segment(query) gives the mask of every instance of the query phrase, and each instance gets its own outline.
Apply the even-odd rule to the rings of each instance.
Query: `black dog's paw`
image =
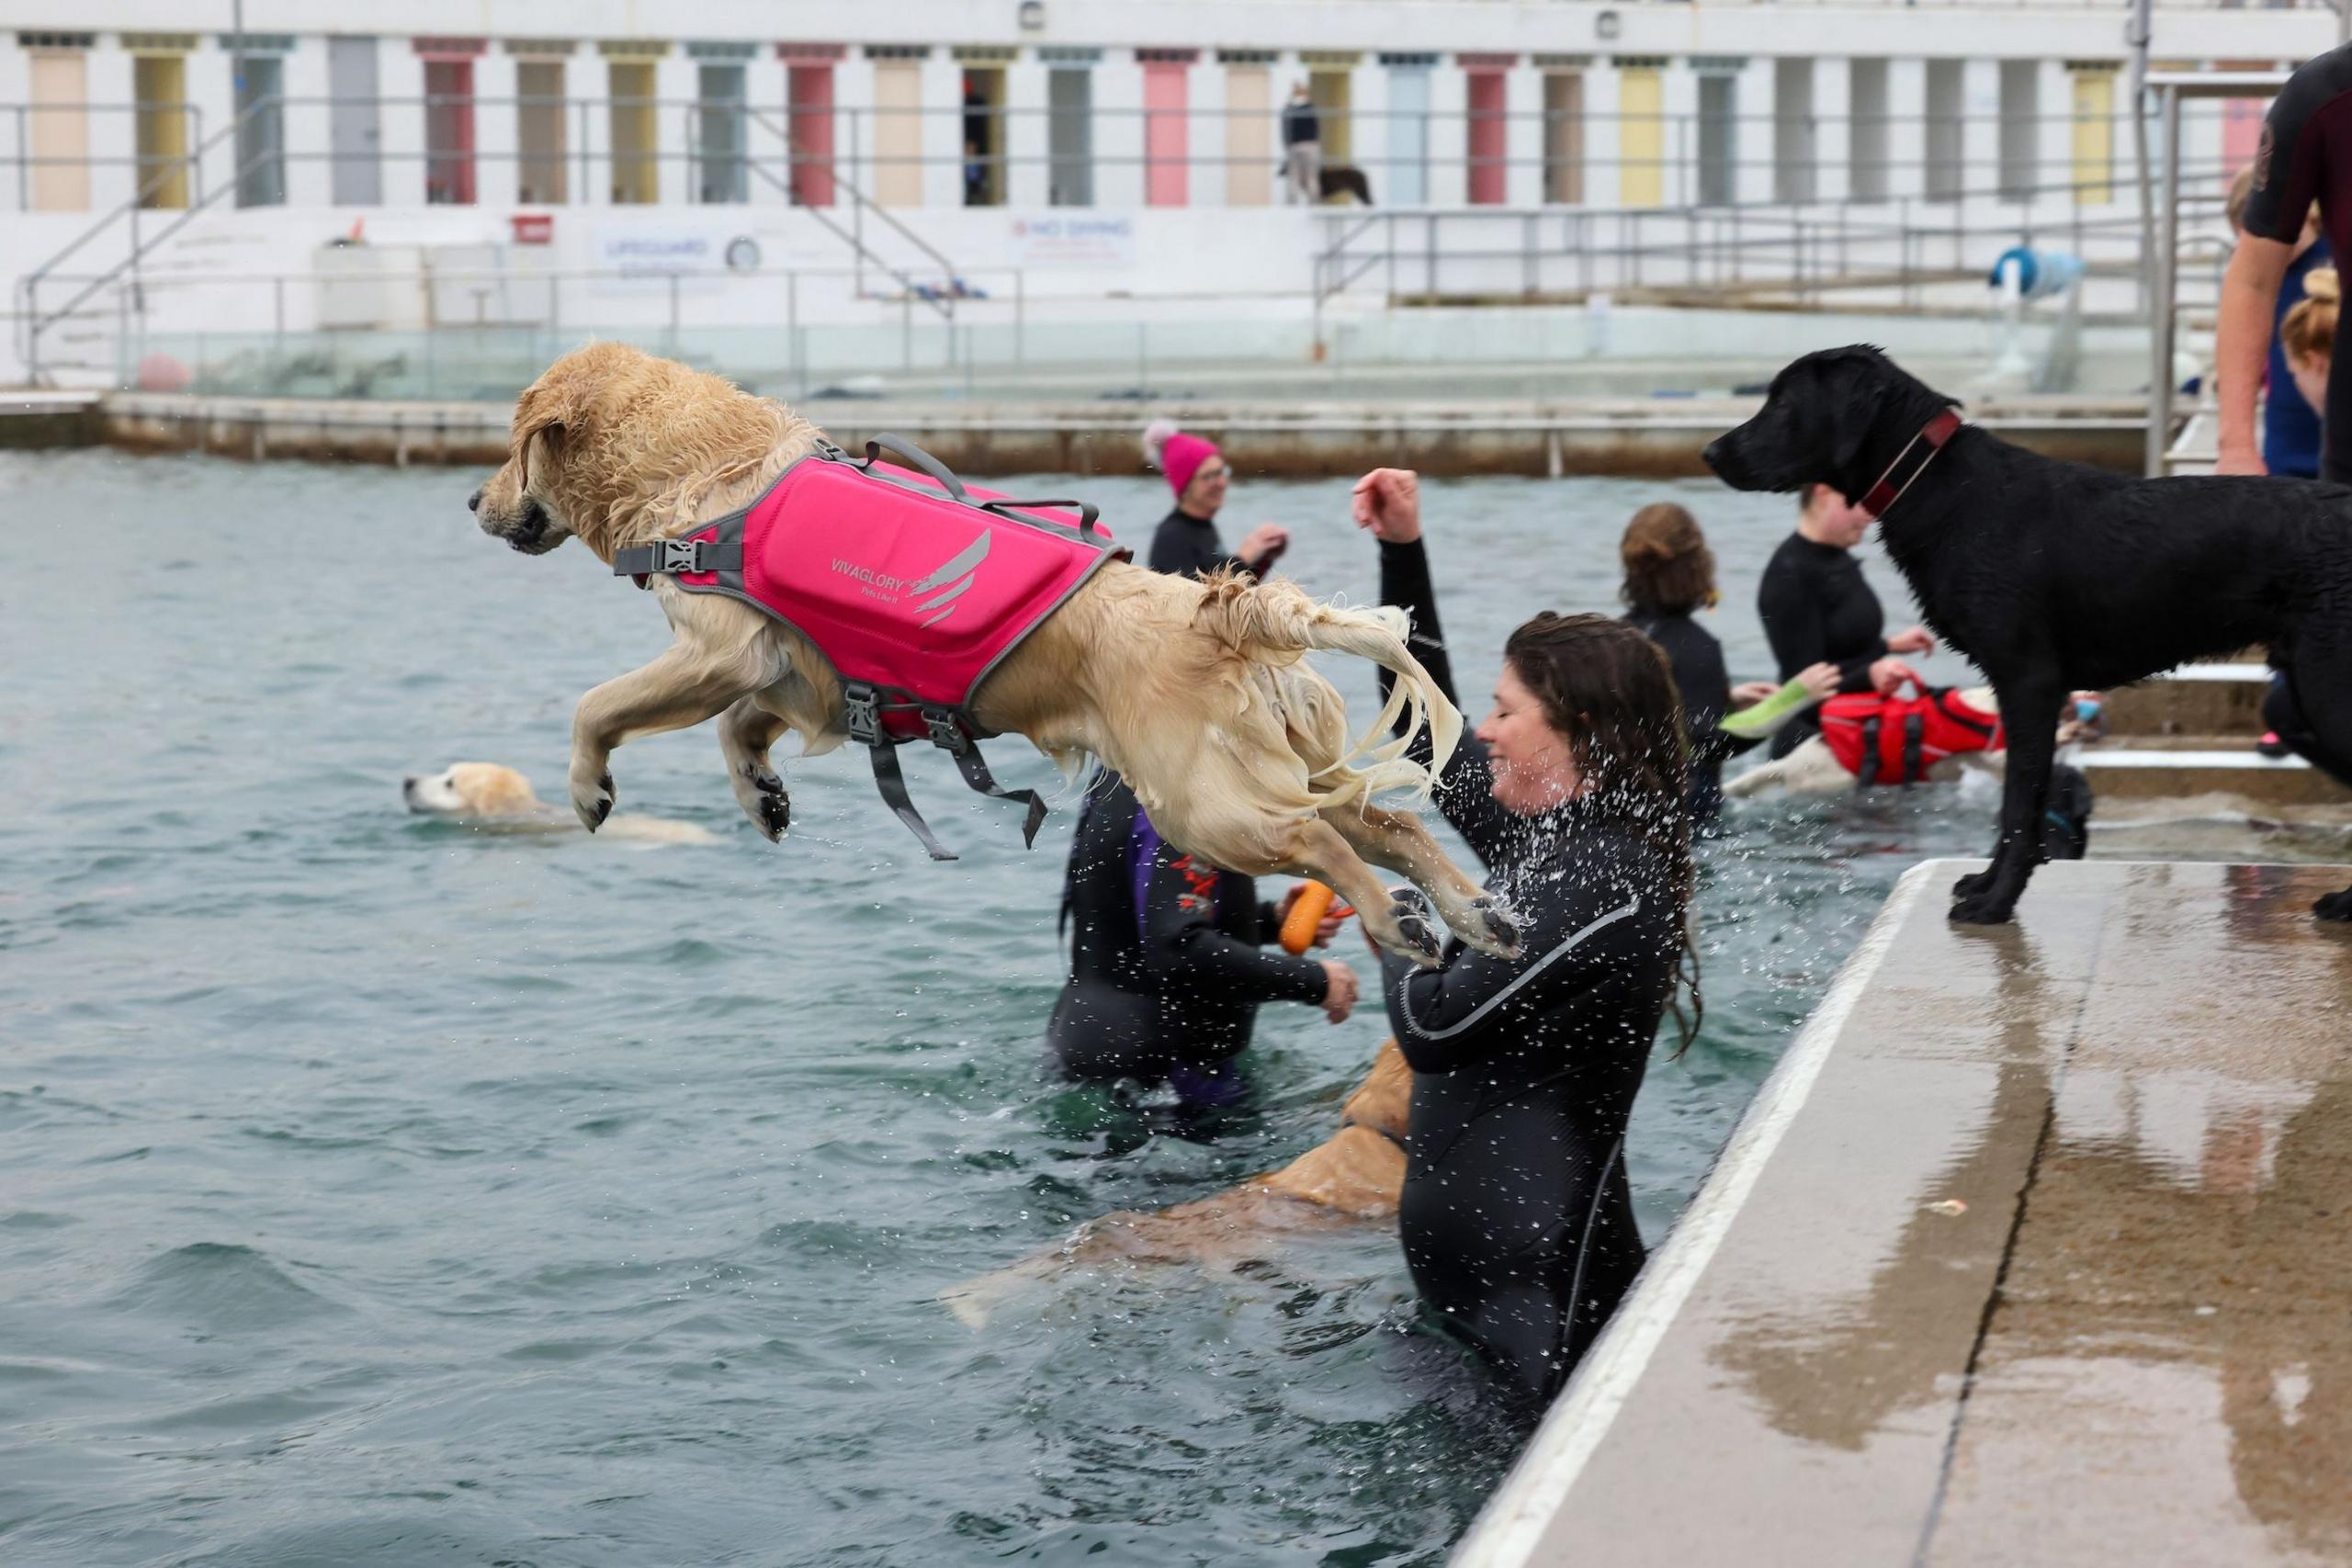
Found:
[[[2012,919],[2015,898],[2005,899],[1988,893],[1981,893],[1955,900],[1949,912],[1949,919],[1954,923],[1976,925],[1995,925],[2007,923]]]
[[[2344,891],[2324,896],[2315,901],[2312,907],[2312,913],[2318,919],[2332,921],[2352,921],[2352,887]]]
[[[1963,875],[1952,884],[1951,894],[1957,901],[1974,898],[1988,891],[1993,885],[1995,874],[1989,866],[1986,870]]]

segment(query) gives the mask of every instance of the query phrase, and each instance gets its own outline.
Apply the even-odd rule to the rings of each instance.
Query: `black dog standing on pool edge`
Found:
[[[1879,516],[1884,547],[1914,590],[1929,626],[1977,665],[1997,693],[2009,748],[1998,839],[1990,868],[1958,881],[1951,918],[1973,924],[2007,921],[2037,864],[2060,708],[2071,689],[2127,685],[2183,663],[2264,643],[2271,646],[2317,739],[2306,757],[2339,781],[2352,786],[2352,487],[2272,477],[2133,479],[2028,452],[1960,422],[1954,400],[1925,386],[1872,347],[1856,346],[1807,355],[1778,374],[1759,413],[1706,447],[1705,462],[1739,491],[1792,491],[1809,482],[1826,483]],[[2321,919],[2352,920],[2352,888],[2313,905]]]

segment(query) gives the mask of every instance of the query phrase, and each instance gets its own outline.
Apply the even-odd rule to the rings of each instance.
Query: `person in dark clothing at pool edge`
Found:
[[[1424,970],[1384,953],[1382,991],[1393,1029],[1413,1074],[1399,1229],[1409,1269],[1423,1299],[1524,1393],[1546,1401],[1561,1386],[1639,1270],[1645,1256],[1631,1204],[1623,1148],[1628,1117],[1664,1014],[1680,979],[1689,983],[1690,1011],[1677,1008],[1684,1046],[1698,1028],[1701,1003],[1688,919],[1694,882],[1683,781],[1683,720],[1663,653],[1633,627],[1604,616],[1543,614],[1510,634],[1492,712],[1460,743],[1434,795],[1525,923],[1522,955],[1506,962],[1449,942],[1441,967]],[[1382,601],[1409,612],[1414,652],[1449,696],[1455,689],[1431,587],[1414,475],[1384,468],[1358,481],[1354,517],[1379,538]]]
[[[1704,825],[1719,815],[1723,802],[1721,772],[1724,762],[1762,742],[1764,737],[1740,739],[1719,728],[1725,715],[1771,697],[1781,682],[1760,681],[1730,685],[1720,642],[1692,617],[1718,603],[1713,554],[1695,519],[1685,508],[1671,502],[1655,502],[1636,511],[1621,539],[1625,620],[1665,651],[1686,718],[1690,747],[1688,801],[1695,824]],[[1842,678],[1838,667],[1822,661],[1797,672],[1817,699],[1834,694]]]
[[[1837,665],[1840,674],[1839,694],[1871,692],[1888,695],[1919,678],[1897,655],[1932,653],[1936,641],[1925,627],[1914,626],[1886,638],[1883,609],[1850,551],[1866,535],[1872,517],[1826,484],[1811,484],[1801,491],[1798,528],[1775,551],[1758,581],[1758,607],[1783,682],[1818,661]],[[1776,733],[1770,755],[1778,759],[1820,730],[1817,706],[1798,715]]]
[[[1148,558],[1151,570],[1174,574],[1207,575],[1228,567],[1262,576],[1289,546],[1289,531],[1272,524],[1259,525],[1244,538],[1238,553],[1227,555],[1214,520],[1225,502],[1231,469],[1214,443],[1180,430],[1171,421],[1154,421],[1143,434],[1146,459],[1162,471],[1176,497],[1174,506],[1155,530]]]
[[[1257,1009],[1264,1002],[1288,1000],[1319,1006],[1335,1025],[1347,1018],[1357,998],[1357,977],[1345,963],[1268,950],[1300,888],[1294,886],[1280,904],[1259,902],[1252,878],[1207,866],[1163,843],[1130,790],[1115,773],[1105,773],[1091,790],[1077,829],[1064,891],[1063,919],[1072,930],[1071,970],[1048,1024],[1048,1042],[1061,1072],[1077,1080],[1167,1082],[1188,1108],[1222,1109],[1237,1103],[1246,1089],[1238,1060],[1250,1043]],[[1329,942],[1340,921],[1328,916],[1317,932],[1318,946]]]

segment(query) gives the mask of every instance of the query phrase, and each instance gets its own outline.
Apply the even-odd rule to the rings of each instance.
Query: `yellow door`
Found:
[[[1663,72],[1651,68],[1631,68],[1620,73],[1620,204],[1628,207],[1650,207],[1663,204],[1665,131],[1663,109]]]
[[[1326,166],[1352,165],[1351,117],[1352,72],[1345,68],[1314,69],[1310,73],[1310,98],[1317,113],[1321,163]]]
[[[874,62],[874,186],[876,202],[883,207],[919,208],[923,202],[921,65],[915,61],[884,60]]]
[[[2113,202],[2114,112],[2115,71],[2109,70],[2077,70],[2072,75],[2072,178],[2077,205],[2100,206]]]
[[[612,202],[616,205],[653,205],[659,202],[658,125],[654,66],[651,62],[614,61],[609,66],[612,164]]]
[[[31,203],[35,210],[63,211],[86,210],[90,204],[88,164],[87,98],[85,57],[81,51],[36,51],[29,55],[30,113],[28,138],[32,160]]]
[[[1272,203],[1273,162],[1272,133],[1273,118],[1270,72],[1265,66],[1238,64],[1228,67],[1226,78],[1226,202],[1232,207],[1263,207]]]
[[[144,54],[134,58],[134,90],[137,102],[136,130],[140,201],[144,208],[182,209],[187,205],[187,181],[185,159],[187,152],[185,56],[175,54]]]

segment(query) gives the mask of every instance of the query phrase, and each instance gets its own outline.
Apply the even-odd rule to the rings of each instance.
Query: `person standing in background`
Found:
[[[1321,152],[1319,116],[1312,101],[1308,84],[1303,80],[1295,83],[1282,116],[1282,130],[1284,148],[1284,188],[1286,203],[1317,204],[1321,198]]]

